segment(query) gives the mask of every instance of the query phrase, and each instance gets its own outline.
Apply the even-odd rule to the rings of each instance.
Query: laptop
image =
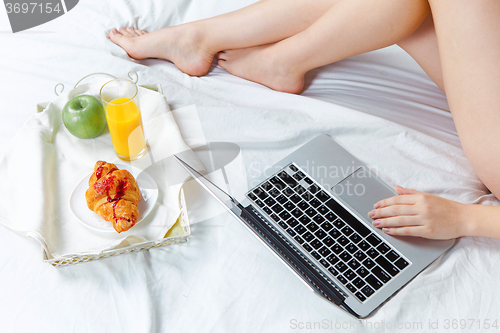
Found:
[[[212,194],[238,220],[288,267],[299,278],[315,293],[358,318],[366,317],[381,305],[454,244],[454,240],[431,240],[415,237],[401,237],[391,236],[372,226],[372,221],[367,215],[378,201],[398,194],[377,177],[377,170],[362,163],[327,135],[319,135],[275,164],[262,170],[260,178],[253,180],[253,186],[245,195],[244,199],[240,202],[203,176],[177,156],[178,161],[198,183]]]

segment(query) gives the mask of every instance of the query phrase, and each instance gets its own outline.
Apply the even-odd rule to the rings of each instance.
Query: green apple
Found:
[[[77,95],[67,102],[62,111],[62,118],[65,126],[71,134],[79,138],[85,139],[92,138],[99,136],[106,126],[106,119],[103,107],[99,99],[90,95]]]

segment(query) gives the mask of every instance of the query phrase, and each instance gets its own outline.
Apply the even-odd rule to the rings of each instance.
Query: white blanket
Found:
[[[140,84],[160,82],[172,110],[195,103],[198,117],[186,117],[181,132],[199,119],[206,140],[232,142],[240,145],[246,174],[243,178],[250,185],[256,168],[271,164],[319,133],[328,133],[359,159],[378,170],[381,178],[392,186],[397,184],[462,202],[499,205],[497,201],[480,182],[467,160],[457,137],[444,95],[401,49],[393,47],[351,58],[310,72],[306,77],[306,90],[299,96],[276,92],[262,86],[230,75],[215,64],[207,76],[196,78],[182,73],[170,62],[159,60],[134,61],[106,38],[106,32],[115,27],[134,25],[149,30],[211,16],[245,6],[253,1],[246,0],[228,1],[184,0],[174,1],[86,0],[62,17],[25,33],[0,35],[0,53],[2,112],[0,153],[5,152],[7,144],[28,118],[38,102],[52,99],[52,87],[58,82],[73,83],[88,73],[103,71],[120,77],[130,70],[136,70],[141,78]],[[375,332],[399,332],[398,323],[409,332],[457,332],[498,331],[498,327],[485,331],[485,325],[499,324],[500,295],[496,287],[500,269],[495,264],[500,254],[500,240],[465,237],[398,293],[364,323],[359,324],[349,315],[314,295],[250,234],[228,214],[213,215],[207,207],[215,206],[193,183],[188,190],[191,194],[190,215],[197,222],[187,243],[75,266],[58,270],[40,261],[37,243],[0,226],[1,284],[0,323],[4,331],[37,332],[130,332],[273,332],[306,331]],[[230,180],[237,189],[236,174]],[[0,30],[8,30],[4,23]]]

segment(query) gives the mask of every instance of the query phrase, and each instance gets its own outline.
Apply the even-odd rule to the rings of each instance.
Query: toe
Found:
[[[227,65],[226,61],[222,60],[219,60],[218,62],[218,66],[219,66],[227,70],[226,65]]]
[[[131,35],[132,36],[139,36],[141,35],[137,32],[140,30],[136,29],[132,28],[134,27],[128,27],[127,30]]]
[[[124,36],[131,37],[133,36],[130,31],[125,28],[120,28],[118,31]]]
[[[111,41],[125,50],[129,56],[135,59],[143,59],[148,57],[149,55],[144,52],[144,47],[141,47],[141,39],[136,37],[141,36],[136,33],[135,29],[130,29],[121,28],[117,30],[115,29],[110,31],[109,37]]]
[[[126,29],[127,33],[129,33],[131,35],[135,36],[136,34],[135,29],[131,27],[127,27]]]
[[[227,60],[227,57],[225,52],[223,51],[222,51],[218,53],[217,54],[216,56],[218,60]]]
[[[118,31],[117,32],[122,35],[128,35],[128,33],[125,28],[120,28],[116,30]]]
[[[112,29],[109,34],[109,38],[115,43],[118,43],[119,39],[124,36],[117,30],[115,29]]]

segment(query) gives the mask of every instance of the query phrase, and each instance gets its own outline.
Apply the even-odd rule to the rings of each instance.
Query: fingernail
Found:
[[[375,215],[375,210],[373,210],[369,212],[369,216],[372,217]]]
[[[375,220],[372,222],[374,226],[379,226],[380,225],[380,221],[379,220]]]
[[[382,228],[382,232],[383,231],[387,233],[391,232],[390,231],[390,228]]]
[[[374,206],[375,209],[380,207],[380,203],[378,201]]]

